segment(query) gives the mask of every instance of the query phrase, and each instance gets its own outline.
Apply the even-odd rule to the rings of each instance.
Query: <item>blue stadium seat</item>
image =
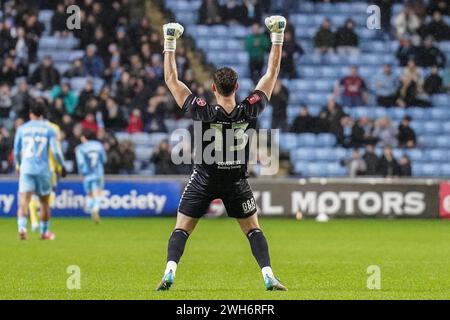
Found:
[[[448,161],[449,152],[446,151],[448,150],[438,149],[434,149],[427,152],[427,153],[429,160],[431,160],[433,162],[441,162]]]
[[[311,133],[304,133],[298,135],[298,145],[299,147],[303,147],[307,146],[312,147],[316,146],[316,135]]]
[[[438,134],[442,132],[441,123],[437,121],[426,121],[428,122],[424,122],[424,127],[425,133],[430,134]]]
[[[312,148],[297,148],[299,149],[292,150],[291,153],[291,161],[295,162],[300,161],[311,161],[316,159],[316,156],[314,150],[316,149]]]
[[[130,140],[130,138],[131,138],[129,133],[127,132],[117,132],[116,131],[115,136],[119,142],[120,141]]]
[[[448,136],[438,136],[434,138],[436,141],[436,146],[440,148],[450,148],[450,140]]]
[[[440,175],[443,177],[450,177],[450,164],[446,163],[447,164],[441,164],[440,169]]]
[[[279,140],[280,148],[286,150],[290,150],[294,149],[298,147],[298,142],[297,135],[294,133],[281,133],[280,136]]]
[[[169,137],[167,133],[151,133],[146,135],[149,137],[147,143],[153,146],[155,146],[159,144],[162,140],[166,139],[170,138]]]
[[[149,134],[144,132],[140,133],[135,133],[130,135],[131,139],[131,140],[135,145],[140,146],[150,145],[149,136]]]
[[[336,145],[336,137],[332,134],[326,133],[322,133],[317,135],[317,141],[319,145],[323,147],[327,146],[332,147]]]
[[[342,177],[348,175],[347,169],[344,167],[339,164],[341,163],[336,162],[334,163],[328,163],[326,166],[326,175],[330,177]]]
[[[440,167],[438,164],[432,163],[427,163],[425,164],[417,165],[413,166],[413,171],[414,175],[425,177],[439,176],[440,174]]]
[[[412,162],[420,162],[425,161],[425,154],[422,150],[418,149],[409,149],[411,150],[407,150],[406,153],[409,157]]]
[[[153,148],[151,147],[139,146],[141,147],[135,148],[136,155],[136,159],[140,161],[149,161],[153,153]]]
[[[334,149],[330,148],[316,148],[315,150],[314,148],[315,158],[317,160],[322,161],[326,161],[335,160],[335,156]]]

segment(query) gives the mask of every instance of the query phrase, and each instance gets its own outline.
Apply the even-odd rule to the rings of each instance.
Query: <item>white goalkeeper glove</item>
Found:
[[[182,35],[184,31],[184,27],[181,24],[177,23],[168,23],[163,26],[163,32],[165,41],[164,42],[164,52],[174,52],[176,49],[176,40]]]
[[[286,27],[286,21],[285,17],[279,15],[276,15],[268,17],[265,20],[265,24],[271,33],[271,40],[273,44],[283,44],[284,38],[284,31]]]

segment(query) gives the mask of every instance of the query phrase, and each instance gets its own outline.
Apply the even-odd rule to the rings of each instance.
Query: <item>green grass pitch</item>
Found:
[[[0,299],[450,299],[450,221],[438,220],[333,220],[327,223],[320,223],[310,220],[299,221],[284,219],[260,219],[269,243],[274,271],[291,290],[286,292],[265,292],[259,269],[251,254],[247,240],[233,219],[205,219],[200,222],[195,233],[189,239],[184,256],[178,268],[176,281],[170,292],[155,292],[154,288],[160,279],[164,268],[167,240],[174,223],[174,218],[120,219],[104,219],[99,227],[87,219],[59,218],[52,221],[52,229],[58,234],[55,241],[40,242],[37,234],[31,234],[30,240],[23,242],[17,240],[15,219],[0,219]],[[381,269],[381,290],[367,290],[368,265],[378,265]],[[67,290],[68,265],[78,265],[81,270],[81,290]]]

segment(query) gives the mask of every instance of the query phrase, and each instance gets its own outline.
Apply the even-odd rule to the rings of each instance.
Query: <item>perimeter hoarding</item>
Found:
[[[179,181],[168,181],[164,180],[158,181],[135,180],[129,181],[114,180],[106,183],[104,195],[101,204],[102,216],[128,216],[132,217],[145,216],[160,216],[175,215],[179,200],[181,195],[182,185]],[[58,186],[56,200],[52,211],[54,216],[85,216],[84,209],[86,199],[81,181],[75,180],[62,181]],[[14,216],[17,209],[17,181],[9,180],[0,180],[0,216]]]
[[[274,216],[286,214],[293,215],[300,211],[306,217],[312,217],[322,213],[332,216],[341,217],[403,217],[426,218],[439,218],[439,183],[402,183],[398,184],[381,182],[375,183],[355,183],[355,179],[346,182],[293,182],[287,183],[261,182],[252,184],[256,199],[261,212],[265,214]]]
[[[441,203],[439,197],[439,183],[426,180],[402,181],[393,182],[388,180],[379,179],[375,182],[350,179],[340,179],[336,181],[329,179],[316,181],[312,180],[280,179],[250,179],[260,214],[267,216],[283,216],[294,217],[298,211],[305,217],[313,217],[321,213],[336,217],[383,217],[438,218],[440,209],[443,217],[443,199],[449,199],[441,190]],[[102,202],[102,215],[127,217],[146,216],[170,216],[176,214],[180,197],[187,180],[175,177],[163,178],[154,177],[146,178],[107,177],[106,189]],[[86,200],[81,181],[77,179],[62,180],[58,187],[56,202],[53,210],[54,216],[85,216],[83,209]],[[17,182],[10,178],[0,180],[0,216],[15,216],[17,205]],[[220,215],[225,211],[216,201],[210,210],[215,215]],[[450,185],[447,192],[450,196]]]

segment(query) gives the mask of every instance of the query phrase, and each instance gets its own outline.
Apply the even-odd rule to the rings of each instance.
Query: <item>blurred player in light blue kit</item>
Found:
[[[102,193],[104,186],[104,165],[107,159],[106,153],[101,142],[95,140],[96,136],[91,130],[84,130],[81,136],[81,143],[76,149],[76,159],[78,167],[78,172],[84,176],[84,189],[88,196],[86,206],[86,210],[90,213],[93,220],[97,223],[99,223],[100,217],[99,213]]]
[[[52,174],[49,162],[49,155],[52,154],[59,165],[64,169],[64,159],[61,150],[57,141],[57,134],[54,128],[44,119],[45,109],[44,105],[38,103],[30,107],[30,121],[20,126],[17,130],[14,143],[14,153],[17,170],[20,176],[19,181],[19,206],[17,214],[19,238],[22,240],[27,240],[27,217],[29,204],[34,193],[39,197],[41,210],[40,219],[40,232],[42,240],[54,240],[55,234],[49,231],[49,221],[51,216],[50,207],[50,195],[52,191]]]

